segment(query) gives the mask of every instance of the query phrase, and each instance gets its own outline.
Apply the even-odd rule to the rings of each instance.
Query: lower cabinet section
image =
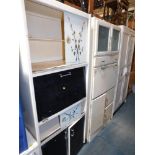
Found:
[[[92,135],[94,133],[100,128],[103,126],[104,110],[105,106],[105,102],[106,94],[103,95],[92,101],[91,112],[91,127],[90,131],[91,130],[90,134]]]
[[[42,154],[45,155],[67,155],[67,130],[65,130],[59,134],[55,137],[49,141],[44,145],[42,147]]]
[[[106,125],[106,123],[112,118],[112,114],[113,104],[112,102],[108,107],[105,108],[104,115],[104,125]]]
[[[42,146],[42,155],[77,155],[78,151],[79,152],[83,145],[84,135],[84,123],[85,117],[83,116],[80,120],[74,123],[69,127],[56,136],[52,139]]]
[[[79,152],[83,145],[84,133],[83,135],[84,131],[84,117],[82,117],[79,121],[70,128],[69,127],[70,137],[70,155],[77,155],[78,151]]]

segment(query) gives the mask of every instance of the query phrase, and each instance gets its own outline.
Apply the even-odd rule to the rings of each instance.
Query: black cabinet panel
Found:
[[[51,140],[44,145],[42,147],[42,154],[45,155],[67,155],[67,132],[66,130],[62,132]]]
[[[71,155],[77,155],[78,151],[79,152],[83,145],[83,141],[84,125],[84,117],[82,117],[70,130],[70,151]]]
[[[36,104],[37,104],[38,120],[40,121],[56,113],[65,108],[78,101],[86,96],[85,87],[85,67],[80,67],[82,68],[78,68],[61,72],[42,76],[36,77],[33,79],[35,92]]]

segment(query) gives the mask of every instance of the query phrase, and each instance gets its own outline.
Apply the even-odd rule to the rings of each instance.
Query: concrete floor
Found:
[[[94,139],[91,143],[89,143],[85,144],[85,145],[78,154],[79,155],[134,155],[135,153],[135,96],[132,92],[131,94],[129,94],[127,98],[127,102],[123,104],[120,108],[115,114],[113,118],[107,125]]]

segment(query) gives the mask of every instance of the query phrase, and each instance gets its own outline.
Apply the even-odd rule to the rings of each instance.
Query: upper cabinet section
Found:
[[[81,16],[67,12],[62,10],[62,8],[58,9],[58,5],[62,5],[63,8],[65,5],[58,2],[54,2],[52,7],[52,3],[48,5],[37,1],[32,1],[26,0],[25,3],[26,15],[27,21],[28,37],[30,54],[32,66],[32,72],[43,72],[55,67],[68,65],[72,64],[87,63],[86,59],[88,51],[87,45],[88,35],[88,22],[89,18],[86,18],[84,12],[84,16]],[[73,10],[76,12],[79,10]]]
[[[92,27],[93,39],[94,37],[92,44],[93,42],[94,52],[94,56],[109,55],[114,54],[119,52],[120,36],[120,28],[115,25],[109,23],[103,20],[98,19],[95,17],[93,17],[92,20]]]
[[[87,19],[70,13],[64,12],[64,21],[65,39],[65,54],[66,62],[72,63],[79,62],[85,62],[86,60],[87,42],[88,28],[87,30],[88,24]]]

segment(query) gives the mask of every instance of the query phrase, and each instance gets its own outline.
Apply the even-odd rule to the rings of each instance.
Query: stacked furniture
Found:
[[[95,17],[93,17],[91,21],[91,31],[92,35],[91,38],[93,38],[91,44],[92,44],[92,48],[90,60],[90,72],[89,77],[90,75],[89,84],[90,89],[89,96],[89,102],[88,113],[89,111],[88,129],[87,135],[89,141],[100,131],[112,117],[113,111],[112,113],[114,96],[115,91],[116,83],[118,72],[118,62],[119,52],[120,36],[121,30],[119,27],[109,23],[103,20],[101,20]]]
[[[22,0],[21,7],[22,21],[22,33],[20,33],[20,86],[21,100],[23,104],[23,111],[27,133],[28,149],[21,153],[23,155],[49,155],[53,154],[66,155],[76,155],[85,142],[86,124],[87,91],[89,44],[89,29],[90,15],[79,10],[73,8],[57,1],[37,0],[25,0],[25,4]],[[32,137],[34,141],[30,141]]]
[[[135,38],[134,31],[125,26],[120,26],[121,30],[121,40],[120,49],[118,69],[117,87],[115,95],[115,100],[114,113],[118,108],[125,100],[127,95],[128,89],[129,80],[131,68],[133,55],[134,51],[134,43]]]

